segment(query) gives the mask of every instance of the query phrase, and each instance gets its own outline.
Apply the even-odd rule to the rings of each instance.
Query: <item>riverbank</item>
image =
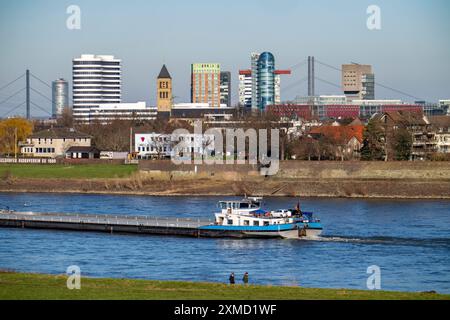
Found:
[[[172,180],[160,178],[154,179],[150,177],[133,176],[129,178],[115,179],[12,179],[0,181],[0,192],[21,193],[69,193],[164,196],[241,196],[246,195],[307,197],[376,198],[403,199],[450,199],[450,182],[445,180],[421,181],[406,179],[390,181],[382,180],[308,179],[254,179],[246,181],[239,181],[204,179],[188,179]]]
[[[166,196],[240,196],[245,195],[312,197],[377,198],[420,199],[450,199],[450,163],[374,162],[311,162],[299,161],[281,162],[279,174],[272,176],[261,176],[255,168],[247,165],[215,166],[200,166],[188,165],[176,166],[169,161],[151,161],[140,163],[139,167],[122,165],[72,165],[68,166],[38,165],[0,165],[0,192],[38,192],[61,193],[112,194]]]
[[[216,299],[237,300],[262,300],[266,299],[277,300],[312,300],[321,299],[346,300],[449,300],[450,296],[434,293],[426,293],[358,290],[340,289],[329,289],[251,285],[247,286],[239,285],[231,286],[227,284],[196,282],[162,281],[126,279],[105,279],[81,277],[81,290],[70,290],[66,288],[67,275],[51,275],[8,272],[0,272],[0,300],[22,300],[35,299],[39,300],[54,299],[130,299],[171,300],[175,299],[184,300],[212,300]]]

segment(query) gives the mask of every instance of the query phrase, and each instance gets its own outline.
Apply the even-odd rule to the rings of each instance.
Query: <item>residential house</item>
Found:
[[[437,153],[450,153],[450,116],[429,116],[428,119],[434,130],[433,132],[436,143],[436,149],[435,149]]]
[[[21,153],[25,156],[29,157],[50,158],[65,157],[67,151],[72,147],[91,147],[91,143],[92,137],[87,134],[79,132],[73,129],[61,128],[51,128],[49,129],[37,132],[28,137],[26,141],[21,143]]]
[[[318,127],[312,128],[309,134],[312,138],[318,139],[325,137],[334,148],[334,154],[335,158],[348,159],[358,159],[360,156],[360,152],[363,142],[364,125],[349,125],[345,126],[335,125],[327,125]]]
[[[423,160],[436,151],[435,131],[432,125],[426,116],[422,113],[406,111],[390,111],[385,113],[375,114],[372,119],[378,120],[382,123],[385,134],[387,160],[393,160],[395,151],[393,149],[394,143],[390,143],[395,139],[396,131],[403,129],[407,130],[411,135],[412,144],[411,151],[411,160]]]

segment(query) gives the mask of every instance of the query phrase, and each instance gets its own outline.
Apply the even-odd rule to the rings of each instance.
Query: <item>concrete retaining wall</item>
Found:
[[[333,161],[281,161],[279,170],[275,178],[290,179],[404,179],[432,180],[434,179],[445,180],[450,180],[450,162],[377,162],[347,161],[343,162]],[[140,170],[155,173],[174,173],[178,175],[205,174],[210,176],[219,175],[228,175],[245,177],[252,176],[258,176],[259,172],[256,166],[247,164],[241,165],[198,165],[190,164],[176,165],[168,160],[164,160],[156,161],[140,161],[139,166]]]

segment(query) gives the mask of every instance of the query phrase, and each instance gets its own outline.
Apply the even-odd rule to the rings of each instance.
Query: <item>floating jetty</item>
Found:
[[[214,237],[233,236],[208,230],[201,230],[200,227],[212,224],[212,220],[205,220],[185,218],[155,217],[157,216],[139,216],[91,214],[52,213],[18,212],[7,210],[0,210],[0,227],[22,228],[45,229],[100,232],[113,233],[136,234],[185,236],[194,237]]]

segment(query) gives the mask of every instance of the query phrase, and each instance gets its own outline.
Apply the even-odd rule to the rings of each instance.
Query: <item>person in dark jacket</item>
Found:
[[[245,272],[244,276],[243,277],[243,282],[246,286],[248,284],[249,278],[248,272]]]
[[[235,284],[235,277],[233,271],[230,275],[229,280],[230,284],[233,284],[231,285]]]

